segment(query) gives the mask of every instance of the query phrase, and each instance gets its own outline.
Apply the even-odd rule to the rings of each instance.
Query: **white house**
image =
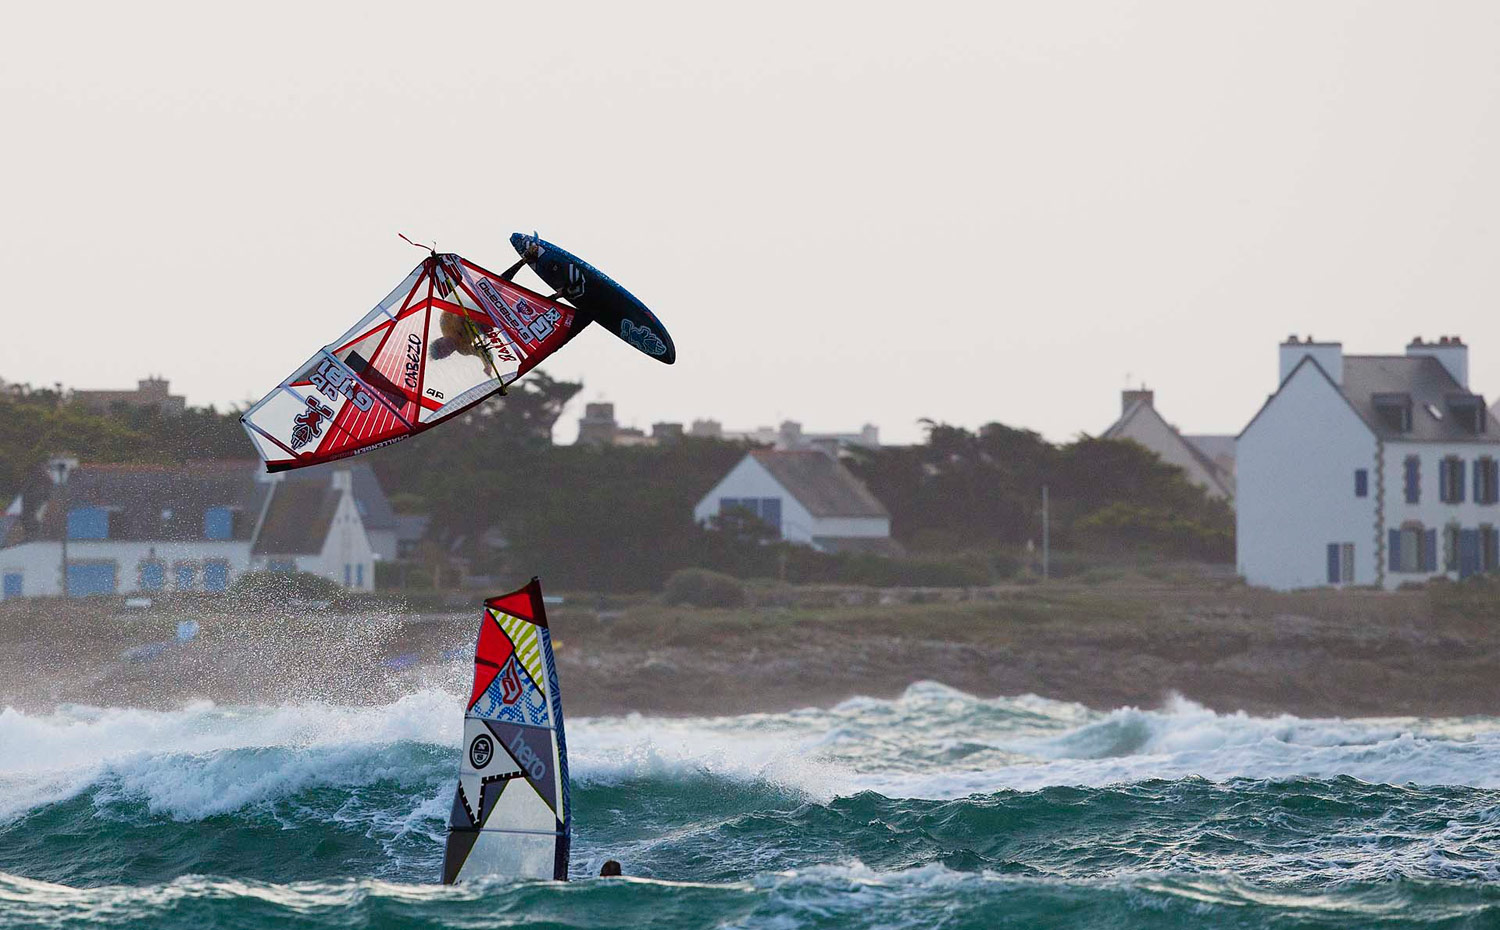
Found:
[[[374,591],[376,552],[363,523],[353,487],[353,476],[348,469],[335,469],[326,481],[284,481],[277,483],[251,550],[252,567],[258,570],[310,573],[326,577],[351,590]]]
[[[243,571],[272,567],[259,548],[267,517],[302,511],[284,522],[321,528],[317,550],[305,567],[356,590],[373,590],[373,555],[353,501],[349,471],[335,471],[332,480],[288,483],[284,486],[319,489],[318,507],[299,508],[283,491],[283,482],[260,471],[259,462],[197,462],[182,466],[77,464],[76,460],[58,459],[17,497],[0,524],[0,598],[61,595],[65,539],[68,593],[74,596],[182,591],[225,591]],[[302,552],[292,552],[292,560],[275,567],[301,568]]]
[[[1280,589],[1353,584],[1395,588],[1403,582],[1443,575],[1456,578],[1496,568],[1500,560],[1500,425],[1468,385],[1468,347],[1456,337],[1430,342],[1415,339],[1401,356],[1345,356],[1341,344],[1292,338],[1280,346],[1280,385],[1237,439],[1237,558],[1240,572],[1250,583]]]
[[[899,552],[899,547],[890,537],[890,516],[884,507],[854,475],[832,457],[820,451],[761,451],[750,452],[697,503],[693,518],[702,524],[721,514],[736,510],[753,514],[778,531],[784,540],[810,545],[824,552],[860,550],[891,554]]]
[[[1143,388],[1122,391],[1122,416],[1102,434],[1101,438],[1134,441],[1154,452],[1165,462],[1181,468],[1189,480],[1198,485],[1211,497],[1232,501],[1235,493],[1234,477],[1233,436],[1185,436],[1163,418],[1154,405],[1154,393]]]

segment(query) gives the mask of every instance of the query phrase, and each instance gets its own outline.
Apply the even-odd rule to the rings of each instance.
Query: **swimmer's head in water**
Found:
[[[621,865],[617,860],[609,859],[604,862],[599,873],[600,877],[617,877],[622,876]]]

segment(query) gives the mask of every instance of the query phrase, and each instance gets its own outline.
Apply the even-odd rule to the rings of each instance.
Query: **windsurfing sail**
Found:
[[[561,701],[552,646],[539,581],[534,577],[525,588],[485,601],[475,655],[475,675],[466,711],[458,787],[450,815],[442,876],[444,884],[482,876],[567,880],[571,826],[568,770]]]
[[[590,321],[576,309],[528,290],[453,253],[433,253],[345,334],[323,348],[241,416],[241,423],[271,472],[334,461],[394,443],[444,422],[506,387],[567,342]]]

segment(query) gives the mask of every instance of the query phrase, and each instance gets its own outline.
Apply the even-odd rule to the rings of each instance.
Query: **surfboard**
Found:
[[[564,249],[535,234],[513,233],[510,240],[517,253],[525,257],[532,246],[537,246],[538,254],[528,259],[528,265],[546,284],[593,320],[645,354],[666,364],[675,362],[675,347],[671,337],[655,314],[641,301],[603,272]]]
[[[555,662],[539,580],[534,577],[525,588],[485,601],[475,651],[474,679],[466,710],[458,783],[449,819],[442,878],[444,885],[484,876],[567,881],[571,830],[571,810],[562,707]]]

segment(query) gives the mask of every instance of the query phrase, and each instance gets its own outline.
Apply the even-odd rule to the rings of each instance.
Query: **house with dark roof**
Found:
[[[1237,560],[1241,574],[1251,583],[1284,590],[1326,585],[1372,585],[1388,589],[1438,576],[1458,578],[1500,567],[1500,425],[1469,385],[1468,346],[1455,336],[1409,343],[1403,355],[1345,355],[1341,344],[1293,338],[1280,346],[1280,385],[1236,439]]]
[[[312,573],[333,579],[349,590],[373,591],[376,554],[365,528],[354,492],[353,471],[342,468],[329,471],[321,480],[285,480],[272,483],[272,494],[251,548],[251,566],[257,570]]]
[[[401,557],[398,536],[398,518],[373,468],[365,462],[340,463],[337,469],[311,468],[301,469],[280,473],[288,483],[307,482],[328,486],[340,472],[348,472],[354,502],[371,545],[379,561],[392,562]]]
[[[259,462],[213,461],[182,465],[80,464],[74,458],[57,458],[13,500],[0,524],[0,597],[61,595],[66,557],[66,590],[74,595],[226,590],[240,574],[253,569],[276,568],[316,572],[354,589],[373,590],[373,555],[361,525],[348,470],[335,470],[321,482],[284,482],[262,472]]]
[[[703,524],[720,515],[735,511],[753,515],[780,533],[781,538],[829,552],[858,550],[889,554],[899,553],[899,547],[890,537],[890,514],[868,489],[835,458],[821,451],[788,451],[760,450],[750,452],[698,502],[694,510],[694,519]]]
[[[1201,487],[1211,497],[1232,501],[1234,496],[1234,469],[1233,436],[1184,436],[1158,412],[1154,404],[1154,392],[1141,388],[1122,391],[1122,415],[1102,434],[1101,438],[1134,441],[1155,453],[1165,462],[1181,469],[1189,480]]]

